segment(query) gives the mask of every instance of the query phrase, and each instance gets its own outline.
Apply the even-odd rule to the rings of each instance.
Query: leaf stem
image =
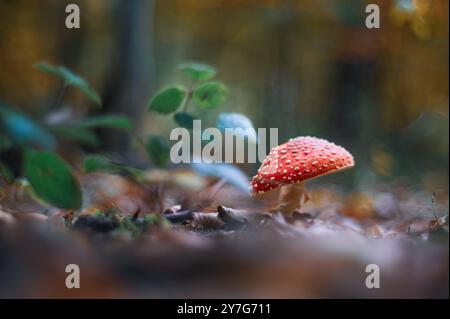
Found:
[[[64,98],[68,90],[69,86],[65,81],[63,81],[57,97],[52,108],[54,110],[56,110],[60,108],[61,107],[64,100]]]
[[[146,144],[142,136],[137,135],[139,134],[133,133],[134,136],[139,145],[143,148],[144,151],[146,151]]]
[[[194,83],[189,87],[188,92],[188,94],[183,104],[182,108],[183,112],[186,112],[190,101],[192,98],[193,91],[195,83]]]

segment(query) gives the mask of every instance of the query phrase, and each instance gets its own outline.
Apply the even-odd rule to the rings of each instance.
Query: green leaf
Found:
[[[93,89],[87,81],[67,68],[63,66],[55,66],[45,62],[33,64],[34,67],[43,72],[55,75],[59,77],[63,80],[65,85],[77,88],[81,91],[93,102],[99,106],[101,106],[101,99],[97,92]]]
[[[90,155],[85,158],[84,163],[84,169],[86,173],[99,172],[104,172],[114,174],[121,174],[127,171],[126,168],[118,164],[114,163],[106,157],[98,155]]]
[[[99,116],[87,118],[79,122],[79,126],[86,128],[95,128],[99,127],[125,130],[129,130],[132,128],[132,124],[130,120],[126,116],[114,115],[102,115],[104,116]]]
[[[5,179],[8,184],[12,184],[14,180],[14,175],[13,173],[8,166],[7,167],[4,163],[0,162],[0,176],[5,178]]]
[[[6,134],[1,134],[1,130],[0,133],[0,152],[7,149],[11,148],[13,146],[13,142],[9,136],[6,136]],[[1,124],[1,120],[0,122]]]
[[[36,146],[46,148],[53,148],[55,144],[55,141],[52,135],[42,128],[36,123],[25,115],[18,111],[0,102],[0,125],[11,140],[16,143],[24,145]]]
[[[182,127],[192,130],[193,128],[193,121],[197,118],[190,114],[185,112],[179,112],[174,115],[174,119],[176,123]]]
[[[212,78],[216,75],[217,71],[214,67],[207,64],[192,62],[194,63],[186,63],[179,65],[179,68],[188,76],[195,80],[199,81],[203,81],[208,80]]]
[[[445,227],[440,226],[439,227],[432,229],[430,229],[428,239],[432,241],[449,243],[448,242],[449,240],[449,231],[444,228]]]
[[[187,97],[188,91],[185,87],[181,86],[173,86],[171,87],[165,88],[157,92],[151,99],[149,103],[149,110],[155,111],[162,114],[169,114],[177,110],[181,105]]]
[[[126,165],[115,163],[109,159],[103,156],[99,155],[90,155],[85,158],[84,163],[84,169],[86,173],[99,172],[103,172],[111,174],[118,174],[134,178],[138,178],[142,175],[142,171],[138,169]]]
[[[99,172],[105,172],[113,174],[118,174],[122,171],[121,170],[107,158],[99,155],[90,155],[85,158],[84,163],[84,170],[86,173]]]
[[[49,126],[48,130],[57,137],[63,139],[75,142],[80,144],[89,146],[96,147],[100,145],[100,141],[97,135],[93,132],[88,129],[75,124],[59,124],[57,125]]]
[[[225,102],[228,96],[228,90],[226,86],[222,83],[213,81],[209,81],[199,85],[193,92],[193,99],[196,104],[201,107],[209,109],[210,108],[214,108]]]
[[[246,136],[251,143],[257,143],[258,138],[256,132],[250,119],[244,115],[240,113],[232,112],[234,113],[223,113],[219,114],[217,122],[217,128],[224,132],[226,128],[230,128],[234,129],[239,128],[243,129],[242,134],[237,135],[244,140]]]
[[[23,173],[30,183],[37,196],[46,202],[60,208],[67,209],[79,209],[82,204],[82,195],[78,181],[73,175],[68,164],[55,153],[47,151],[38,151],[26,150],[24,160]]]
[[[155,135],[151,135],[153,136],[149,136],[146,147],[147,152],[150,158],[154,164],[158,167],[163,168],[167,166],[170,156],[170,146],[167,140],[161,136]]]

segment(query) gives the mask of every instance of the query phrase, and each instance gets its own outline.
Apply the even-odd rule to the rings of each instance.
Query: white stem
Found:
[[[280,212],[286,215],[290,215],[296,211],[299,211],[302,206],[311,198],[310,194],[306,190],[304,182],[298,182],[300,183],[286,185],[282,186],[279,193],[278,198],[278,203],[276,207],[270,210]]]

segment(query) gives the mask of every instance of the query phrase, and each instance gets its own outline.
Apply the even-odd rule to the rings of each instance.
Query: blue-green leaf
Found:
[[[163,168],[167,166],[170,156],[170,146],[167,140],[161,136],[155,135],[151,135],[153,136],[149,136],[146,147],[147,152],[150,158],[154,164],[158,167]]]
[[[93,89],[87,81],[67,68],[63,66],[55,66],[45,62],[33,64],[34,67],[43,72],[55,75],[59,77],[64,81],[65,85],[77,88],[82,92],[93,102],[99,106],[101,106],[101,99],[97,92]]]
[[[182,127],[189,129],[193,129],[193,121],[198,118],[188,113],[184,112],[179,112],[174,115],[174,119],[176,123]]]
[[[54,137],[27,116],[16,110],[0,102],[0,129],[2,129],[13,142],[24,145],[36,146],[49,149],[54,147],[55,143]]]

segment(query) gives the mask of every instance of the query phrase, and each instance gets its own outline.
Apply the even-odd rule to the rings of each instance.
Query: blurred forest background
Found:
[[[312,135],[325,138],[344,146],[354,154],[358,166],[346,175],[347,187],[370,189],[379,181],[401,180],[405,184],[420,185],[431,192],[448,193],[449,73],[448,0],[339,0],[214,0],[110,0],[106,1],[0,0],[0,96],[2,100],[38,117],[45,113],[59,91],[57,80],[33,69],[32,64],[41,61],[65,65],[84,77],[100,92],[104,106],[100,112],[120,112],[131,116],[137,132],[152,132],[168,134],[173,125],[171,119],[152,113],[144,116],[149,97],[164,85],[185,79],[176,66],[185,61],[201,61],[219,68],[219,76],[230,88],[230,98],[225,106],[208,114],[213,118],[221,111],[242,112],[251,118],[255,127],[278,127],[280,142],[299,135]],[[125,155],[132,144],[125,133],[109,131],[102,135],[104,150]],[[381,29],[367,29],[364,24],[366,3],[377,3],[381,9]],[[81,8],[81,29],[65,29],[65,5],[76,2]],[[65,103],[83,103],[83,96],[73,89]]]

